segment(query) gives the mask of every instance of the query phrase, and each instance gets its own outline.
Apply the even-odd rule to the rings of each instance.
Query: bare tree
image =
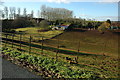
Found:
[[[35,17],[34,16],[34,11],[32,9],[31,14],[31,18]]]
[[[11,19],[15,18],[14,17],[14,7],[9,7],[10,12],[9,17]]]
[[[15,20],[16,16],[16,9],[17,8],[13,7],[13,17]]]
[[[5,14],[5,18],[8,19],[8,7],[5,7],[4,10]]]
[[[64,8],[55,8],[47,7],[44,5],[42,5],[41,8],[41,14],[42,18],[44,18],[50,20],[64,19],[68,18],[72,18],[73,16],[73,12]]]
[[[17,15],[18,13],[17,17],[20,17],[21,9],[19,7],[17,10]]]
[[[1,9],[0,11],[0,19],[2,19],[2,15],[3,11]]]
[[[40,17],[40,11],[38,9],[37,16],[39,19]]]
[[[5,15],[2,11],[2,13],[1,15],[3,20],[5,17]]]
[[[23,16],[26,17],[27,15],[27,11],[25,7],[23,11]]]

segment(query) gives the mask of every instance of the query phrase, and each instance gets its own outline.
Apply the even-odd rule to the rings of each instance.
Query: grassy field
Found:
[[[84,70],[93,71],[95,73],[101,74],[99,76],[102,78],[117,78],[118,76],[118,71],[119,73],[118,66],[118,59],[116,58],[109,57],[105,56],[101,56],[85,55],[80,55],[78,59],[79,64],[70,64],[69,67],[70,68],[74,70],[80,69]],[[43,54],[41,54],[41,49],[32,47],[32,50],[31,55],[41,56],[42,55],[46,56],[48,58],[54,58],[55,60],[56,53],[51,51],[44,50]],[[58,56],[59,56],[58,59],[58,63],[59,61],[66,62],[65,57],[68,57],[74,59],[72,58],[75,58],[70,55],[59,53]],[[22,54],[27,53],[29,52],[26,50],[29,50],[29,46],[22,45],[22,49],[26,52],[22,52]],[[14,44],[14,48],[19,48],[19,44]],[[11,44],[7,44],[7,47],[11,47]],[[4,43],[3,44],[4,46]]]
[[[106,32],[105,34],[101,34],[97,31],[92,31],[80,30],[77,30],[73,31],[66,31],[62,34],[58,36],[54,37],[55,35],[53,36],[54,38],[47,40],[44,41],[44,45],[47,46],[49,46],[57,48],[59,42],[59,46],[63,46],[59,48],[72,51],[76,51],[77,53],[78,47],[79,45],[80,47],[80,52],[87,52],[93,54],[98,54],[102,55],[104,54],[108,56],[104,56],[84,55],[80,55],[78,56],[78,60],[79,64],[71,64],[68,66],[72,69],[81,69],[95,72],[96,73],[101,74],[99,75],[103,78],[117,78],[118,76],[118,60],[119,62],[118,55],[118,40],[119,34],[117,33],[118,34],[111,32]],[[43,51],[44,54],[41,54],[41,49],[39,48],[32,47],[32,53],[30,54],[39,55],[37,56],[43,55],[49,58],[54,58],[54,60],[56,56],[56,52],[54,52],[46,50]],[[72,55],[60,53],[58,55],[58,61],[66,62],[65,58],[68,57],[73,59],[77,56],[73,55]],[[31,31],[25,31],[28,30],[33,28],[26,29],[20,28],[21,29],[16,29],[16,31],[22,30],[26,32],[23,33],[27,33],[23,36],[30,37],[27,35],[34,34],[35,36],[34,31],[35,33],[37,29],[30,32]],[[26,52],[28,53],[29,47],[29,45],[22,45],[22,49]],[[19,48],[19,43],[14,43],[14,48]],[[43,34],[46,33],[48,34],[45,35],[48,36],[49,32],[49,30],[48,33],[46,32],[42,32]],[[11,42],[10,44],[7,44],[7,46],[11,46]],[[41,44],[39,43],[34,43],[39,45]],[[16,39],[17,40],[18,40],[17,36]],[[38,35],[40,34],[35,34]],[[111,57],[106,57],[109,56]],[[24,53],[23,51],[22,53]],[[11,37],[10,38],[11,40]]]
[[[113,56],[117,57],[118,55],[118,40],[119,34],[116,34],[112,32],[106,32],[105,34],[101,34],[97,31],[96,30],[94,31],[90,31],[79,30],[75,31],[67,31],[60,35],[52,39],[44,41],[44,45],[45,44],[53,46],[57,46],[58,40],[59,38],[59,45],[64,47],[61,48],[65,49],[77,51],[78,49],[78,45],[81,52],[86,52],[94,54],[101,54],[99,55],[103,54],[101,55],[105,54],[103,55]]]
[[[50,30],[51,31],[42,32],[38,32],[38,30],[41,30],[37,27],[29,27],[25,28],[19,28],[14,30],[18,32],[21,31],[23,31],[21,32],[25,35],[23,36],[29,38],[30,34],[35,40],[39,40],[41,38],[39,37],[44,37],[44,39],[49,39],[53,37],[62,33],[64,32],[62,31],[56,31],[58,30],[54,31]]]
[[[16,29],[17,32],[22,31],[23,35],[23,37],[28,39],[31,34],[35,42],[39,42],[40,39],[41,41],[41,36],[45,37],[43,38],[45,39],[49,39],[44,41],[44,44],[49,46],[57,48],[56,47],[59,45],[61,49],[69,50],[78,52],[78,47],[81,53],[82,52],[93,54],[96,54],[112,56],[117,57],[118,55],[118,41],[119,33],[116,33],[112,31],[105,32],[105,34],[101,34],[96,30],[90,31],[86,30],[82,30],[78,29],[73,31],[56,31],[58,30],[52,31],[52,30],[44,32],[38,32],[39,28],[37,27],[29,27],[25,28],[20,28]],[[19,35],[18,35],[14,38],[18,39]],[[62,33],[64,34],[61,34]],[[60,34],[62,35],[59,35]],[[56,36],[57,35],[59,36]]]

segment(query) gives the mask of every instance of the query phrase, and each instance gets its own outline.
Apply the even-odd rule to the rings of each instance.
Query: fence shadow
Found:
[[[70,30],[66,30],[66,32],[86,32],[88,30],[82,29],[78,29],[80,28],[76,29],[78,28]]]
[[[65,50],[52,47],[44,46],[39,45],[31,43],[31,47],[33,47],[40,48],[41,50],[41,48],[47,50],[53,51],[54,52],[59,51],[59,53],[63,53],[64,54],[78,56],[82,55],[95,56],[101,56],[103,55],[93,54],[85,53],[72,51],[68,50]],[[20,43],[20,41],[10,39],[2,38],[3,40],[12,41],[16,43]],[[22,44],[29,46],[30,44],[26,42],[21,41],[21,45]]]

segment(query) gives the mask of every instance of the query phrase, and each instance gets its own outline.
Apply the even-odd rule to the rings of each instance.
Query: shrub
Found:
[[[102,23],[98,28],[98,30],[102,33],[103,33],[110,27],[110,23],[106,22]]]
[[[83,70],[75,70],[70,68],[66,66],[64,66],[68,64],[64,62],[56,62],[55,64],[55,61],[49,58],[48,58],[41,56],[35,56],[28,54],[21,54],[19,51],[10,49],[2,48],[5,50],[1,50],[6,53],[4,54],[10,54],[10,56],[14,58],[15,57],[20,60],[24,61],[37,66],[40,67],[45,68],[45,69],[50,71],[54,73],[56,73],[60,76],[58,77],[65,78],[99,78],[99,75],[94,73],[95,72]],[[57,75],[53,75],[54,77]]]
[[[49,28],[48,22],[46,20],[42,20],[39,25],[39,29],[46,30],[50,29]]]

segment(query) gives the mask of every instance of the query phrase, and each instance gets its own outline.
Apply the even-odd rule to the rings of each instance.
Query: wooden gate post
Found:
[[[5,48],[7,45],[7,39],[8,35],[7,34],[5,35],[6,37]]]
[[[57,41],[57,45],[56,56],[56,61],[58,61],[58,57],[59,49],[59,37]]]
[[[108,43],[104,43],[104,47],[103,50],[104,48],[103,52],[103,56],[105,56],[106,48],[106,44]]]
[[[78,55],[79,57],[80,46],[80,42],[79,40],[78,45],[77,56],[75,60],[76,60],[76,63],[78,63],[78,57],[79,59]]]
[[[43,38],[42,36],[41,47],[41,54],[43,54]]]
[[[21,49],[21,43],[22,35],[21,33],[19,38],[20,40],[20,51]]]
[[[31,52],[31,42],[32,38],[30,34],[29,43],[29,55]]]
[[[13,47],[13,46],[14,34],[12,34],[12,49]]]

